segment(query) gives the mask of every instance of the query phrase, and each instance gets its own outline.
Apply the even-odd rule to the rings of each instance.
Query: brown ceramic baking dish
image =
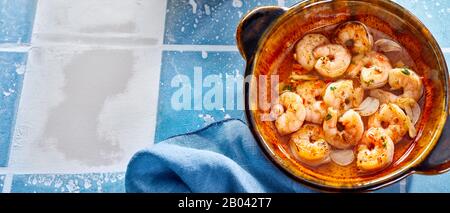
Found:
[[[397,153],[391,166],[381,172],[371,175],[361,176],[324,174],[298,163],[286,152],[280,149],[277,139],[277,134],[270,122],[266,122],[259,119],[263,111],[255,107],[250,98],[256,91],[252,89],[259,82],[254,80],[245,85],[245,96],[246,114],[250,128],[259,144],[271,161],[293,178],[306,185],[319,190],[328,191],[365,191],[378,189],[396,182],[414,173],[433,175],[443,173],[450,169],[450,125],[448,121],[448,71],[444,57],[438,44],[430,32],[414,15],[394,2],[387,0],[342,0],[338,1],[322,0],[309,0],[297,4],[291,8],[275,7],[263,7],[257,8],[247,14],[241,21],[237,30],[237,44],[240,52],[247,63],[245,75],[250,76],[271,75],[281,59],[303,35],[312,30],[349,21],[359,21],[373,29],[383,32],[400,43],[410,54],[417,66],[416,68],[423,78],[425,89],[424,102],[421,117],[417,125],[418,135],[401,153]]]

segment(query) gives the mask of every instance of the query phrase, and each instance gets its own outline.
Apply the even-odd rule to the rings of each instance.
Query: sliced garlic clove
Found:
[[[375,49],[382,52],[397,52],[402,50],[402,47],[397,43],[396,42],[389,39],[380,39],[375,42]]]
[[[369,116],[375,113],[378,109],[380,105],[380,101],[378,99],[371,97],[367,97],[361,104],[358,108],[354,109],[362,116]]]
[[[410,122],[408,122],[408,132],[410,137],[413,138],[417,136],[417,131],[414,125]]]
[[[418,103],[416,102],[414,102],[412,108],[412,118],[411,120],[414,126],[417,123],[421,115],[421,109]]]
[[[353,152],[354,151],[350,149],[348,150],[332,150],[332,152],[330,154],[331,160],[337,164],[341,166],[346,166],[352,163],[355,157]]]
[[[413,125],[415,125],[418,121],[420,117],[421,113],[421,110],[419,105],[414,99],[408,98],[400,98],[397,100],[397,104],[403,109],[404,109],[412,124]]]

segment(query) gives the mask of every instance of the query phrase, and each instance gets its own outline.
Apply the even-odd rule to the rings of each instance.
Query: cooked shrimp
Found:
[[[342,149],[346,149],[355,145],[359,142],[363,134],[364,130],[364,125],[362,119],[358,113],[351,109],[347,111],[339,118],[338,112],[332,108],[328,108],[328,113],[323,124],[326,141],[335,147]]]
[[[326,88],[326,82],[319,80],[314,81],[305,81],[299,84],[296,91],[299,95],[303,98],[306,109],[306,116],[305,120],[314,123],[318,124],[322,124],[324,118],[327,112],[327,108],[326,104],[322,101],[322,97],[324,92]]]
[[[324,119],[327,114],[327,108],[326,104],[322,101],[318,101],[314,103],[306,106],[306,115],[305,120],[316,124],[322,124]]]
[[[310,71],[314,69],[314,64],[315,66],[316,61],[315,57],[313,55],[313,51],[316,47],[330,43],[329,41],[324,35],[320,34],[307,34],[297,43],[296,48],[296,53],[294,56],[297,61],[305,70]]]
[[[360,75],[359,77],[361,82],[361,84],[364,89],[371,89],[383,87],[388,82],[389,72],[392,68],[389,59],[384,55],[380,53],[374,52],[369,52],[368,54],[355,56],[352,60],[352,64],[347,71],[347,75],[354,78]]]
[[[361,88],[355,88],[352,80],[340,80],[329,84],[324,94],[323,99],[327,106],[331,107],[337,110],[342,113],[353,107],[356,107],[360,105],[364,97],[364,90]]]
[[[413,99],[411,98],[405,98],[397,96],[389,92],[379,89],[375,89],[370,91],[370,96],[380,99],[378,100],[383,104],[393,103],[397,104],[400,108],[404,110],[409,119],[410,119],[411,123],[406,123],[410,126],[408,131],[411,138],[415,137],[417,133],[417,131],[414,125],[416,124],[420,117],[421,112],[419,104]]]
[[[305,107],[304,107],[302,98],[295,93],[291,92],[286,92],[281,94],[279,98],[279,103],[272,106],[271,112],[271,116],[275,116],[273,117],[276,118],[275,125],[278,131],[282,135],[286,135],[296,131],[302,126],[305,119],[306,113]],[[283,108],[281,110],[280,104]]]
[[[399,142],[402,138],[408,131],[411,124],[410,120],[404,112],[397,104],[390,103],[381,105],[379,111],[370,117],[368,123],[368,127],[376,127],[383,128],[390,137],[394,143]]]
[[[374,172],[383,169],[392,163],[393,159],[394,151],[394,143],[386,132],[381,128],[375,128],[373,127],[365,132],[360,144],[358,145],[357,152],[357,166],[361,171],[366,172]]]
[[[407,98],[411,98],[417,101],[418,101],[422,95],[423,91],[423,84],[421,79],[413,70],[406,68],[397,68],[395,69],[391,69],[389,73],[389,84],[393,90],[402,89],[403,89],[403,94],[399,96],[402,97]]]
[[[334,78],[338,77],[345,73],[350,64],[351,60],[351,55],[347,49],[343,46],[336,44],[329,44],[317,47],[313,52],[315,58],[318,59],[315,65],[315,69],[323,76],[327,77]]]
[[[279,117],[284,113],[284,109],[283,105],[282,105],[278,103],[279,104],[275,104],[271,107],[270,116],[273,120],[275,120]]]
[[[339,26],[336,32],[336,42],[349,48],[353,53],[358,54],[362,54],[368,52],[372,50],[373,42],[373,38],[367,27],[363,23],[355,21],[350,21],[352,22],[347,22]]]
[[[323,130],[318,125],[306,124],[298,131],[292,134],[290,141],[290,148],[293,154],[299,161],[304,163],[310,166],[317,166],[326,163],[330,162],[330,156],[331,148],[324,138]]]

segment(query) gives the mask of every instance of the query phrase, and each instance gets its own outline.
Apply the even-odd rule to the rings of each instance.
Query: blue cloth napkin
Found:
[[[248,127],[242,121],[233,119],[214,123],[196,132],[170,138],[136,154],[130,161],[126,174],[125,184],[127,192],[207,192],[228,192],[232,193],[249,192],[253,193],[274,192],[312,192],[312,190],[296,182],[285,174],[268,160],[253,137]]]

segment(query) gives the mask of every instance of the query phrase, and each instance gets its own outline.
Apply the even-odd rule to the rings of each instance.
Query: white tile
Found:
[[[39,1],[35,24],[33,41],[40,42],[78,42],[88,42],[95,44],[106,42],[103,40],[118,40],[123,42],[130,41],[130,36],[132,42],[140,44],[144,43],[149,45],[162,43],[161,39],[163,31],[166,2],[165,0],[79,0],[68,3],[66,0],[44,0]]]
[[[153,142],[156,116],[161,55],[161,51],[157,48],[142,49],[78,48],[69,48],[63,47],[42,47],[36,48],[31,51],[17,120],[10,167],[17,171],[55,172],[124,171],[131,156],[137,151]]]

